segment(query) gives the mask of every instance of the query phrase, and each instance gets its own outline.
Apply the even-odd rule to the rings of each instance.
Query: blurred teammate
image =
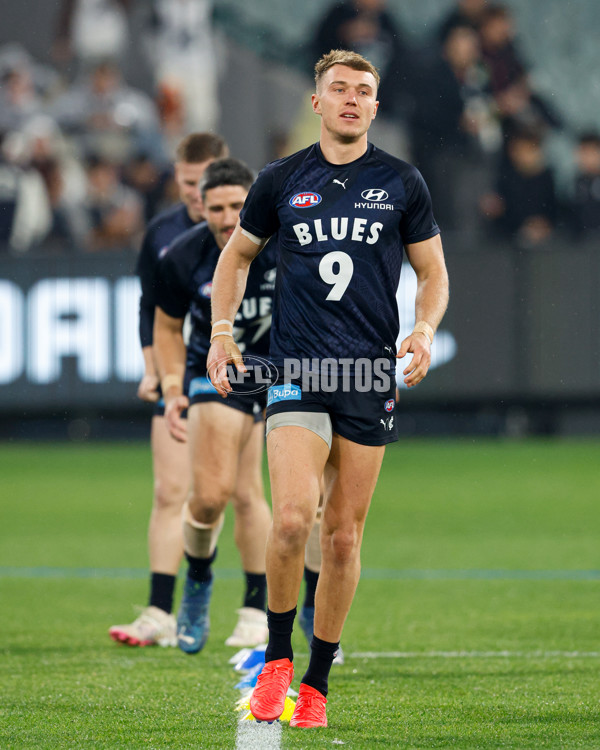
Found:
[[[430,364],[430,344],[447,305],[448,283],[441,243],[425,182],[415,168],[367,143],[367,131],[377,112],[378,73],[372,64],[354,52],[334,50],[316,64],[316,92],[312,98],[314,112],[321,117],[321,142],[264,168],[250,191],[238,224],[218,263],[212,290],[212,343],[207,362],[213,383],[225,397],[230,391],[224,360],[242,366],[237,345],[231,335],[231,322],[242,298],[247,277],[269,237],[277,233],[279,257],[270,357],[283,375],[269,390],[267,413],[267,442],[273,506],[273,523],[267,547],[268,610],[269,636],[265,665],[249,703],[256,719],[269,721],[279,718],[293,674],[291,638],[304,562],[304,550],[319,500],[321,477],[326,466],[326,498],[321,525],[322,566],[316,591],[314,629],[309,667],[302,679],[291,726],[326,726],[328,676],[360,575],[360,549],[366,516],[387,443],[397,439],[395,419],[395,360],[413,352],[413,359],[404,372],[409,388],[423,380]],[[415,328],[395,352],[399,326],[396,296],[404,248],[418,278]]]
[[[209,605],[212,589],[212,568],[227,503],[232,496],[236,513],[235,536],[249,588],[234,636],[239,642],[257,635],[257,643],[266,638],[265,598],[266,594],[265,557],[266,541],[271,519],[262,484],[262,455],[264,436],[263,410],[266,403],[266,386],[251,378],[240,383],[235,394],[225,404],[207,376],[206,357],[210,344],[210,306],[212,279],[219,255],[232,233],[254,176],[242,162],[229,158],[212,162],[200,182],[206,222],[184,233],[172,244],[159,264],[155,337],[155,355],[161,377],[169,429],[177,441],[188,441],[191,472],[191,486],[183,517],[185,555],[188,561],[188,570],[177,622],[178,645],[184,652],[195,653],[203,648],[209,633]],[[254,266],[232,330],[241,349],[247,355],[268,355],[272,300],[275,286],[276,262],[274,243],[270,243]],[[192,329],[186,353],[183,337],[183,323],[188,310],[191,314]],[[187,421],[181,418],[186,409],[188,413]]]
[[[151,427],[151,438],[154,478],[154,495],[148,535],[150,572],[150,588],[148,605],[133,623],[111,627],[109,633],[114,640],[131,645],[176,645],[176,626],[172,611],[175,583],[183,552],[181,513],[188,489],[189,468],[187,450],[171,438],[164,417],[164,408],[153,352],[153,330],[155,309],[156,271],[160,256],[174,239],[203,220],[202,203],[198,184],[207,166],[216,159],[228,155],[227,145],[220,136],[209,133],[194,133],[187,136],[179,145],[176,153],[175,178],[181,202],[155,217],[150,223],[143,241],[137,265],[142,291],[140,302],[139,333],[146,370],[138,388],[138,398],[155,404]]]

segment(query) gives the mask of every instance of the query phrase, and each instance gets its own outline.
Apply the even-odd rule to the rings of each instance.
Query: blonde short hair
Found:
[[[328,70],[335,65],[343,65],[355,70],[368,72],[374,76],[377,87],[379,87],[380,79],[379,73],[373,64],[361,55],[355,52],[347,50],[337,49],[323,55],[317,62],[315,66],[315,82],[318,90],[321,81]]]

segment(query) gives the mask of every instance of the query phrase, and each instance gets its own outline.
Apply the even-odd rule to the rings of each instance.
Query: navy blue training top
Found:
[[[220,255],[220,251],[205,221],[182,234],[171,245],[158,264],[156,299],[158,306],[168,315],[174,318],[184,318],[189,310],[191,314],[192,329],[187,349],[187,367],[204,367],[210,344],[211,322],[211,296],[213,275]],[[235,320],[234,337],[242,353],[267,357],[269,349],[269,337],[276,272],[276,242],[269,242],[251,265],[245,294]]]
[[[426,184],[416,168],[369,144],[365,154],[351,163],[335,165],[326,161],[317,143],[291,156],[271,163],[262,170],[250,191],[240,215],[241,228],[262,239],[278,233],[279,258],[271,337],[271,360],[279,367],[285,358],[372,358],[394,356],[399,327],[398,308],[396,296],[403,256],[403,245],[423,241],[439,234]]]
[[[149,223],[137,261],[136,272],[140,279],[141,289],[139,324],[139,335],[142,348],[153,345],[154,310],[156,305],[157,266],[161,255],[165,253],[167,248],[176,237],[196,224],[190,217],[184,204],[179,204],[160,213]]]

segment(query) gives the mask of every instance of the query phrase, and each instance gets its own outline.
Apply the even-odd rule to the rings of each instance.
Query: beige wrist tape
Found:
[[[413,329],[413,333],[421,333],[425,334],[428,338],[431,345],[433,342],[434,334],[434,330],[431,325],[424,321],[420,321],[415,324]]]
[[[233,337],[233,324],[230,320],[223,319],[216,322],[212,325],[210,340],[211,344],[215,337],[220,336],[226,336]]]
[[[183,391],[182,379],[181,376],[174,374],[167,374],[162,378],[161,383],[161,389],[164,396],[167,392],[171,387],[176,387]]]

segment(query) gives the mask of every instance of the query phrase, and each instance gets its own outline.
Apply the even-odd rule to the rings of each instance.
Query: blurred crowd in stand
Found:
[[[380,115],[408,133],[406,159],[416,164],[424,175],[431,190],[436,216],[443,231],[458,231],[467,241],[497,239],[510,242],[516,247],[540,247],[559,231],[582,239],[600,228],[600,138],[596,130],[583,133],[573,133],[571,124],[533,86],[528,62],[520,49],[514,16],[509,6],[484,0],[458,0],[432,33],[428,44],[414,44],[391,14],[387,0],[349,0],[337,3],[324,14],[315,33],[311,59],[337,46],[356,49],[378,64],[382,78]],[[565,134],[573,141],[572,189],[560,192],[544,146],[551,131]]]
[[[149,93],[132,87],[124,80],[121,63],[130,45],[130,15],[137,0],[62,0],[53,50],[53,65],[38,63],[23,47],[13,43],[0,48],[0,250],[20,254],[37,248],[56,253],[136,248],[146,220],[176,199],[170,165],[175,143],[187,132],[218,129],[218,67],[212,27],[213,0],[146,0],[144,7],[144,48],[154,87]],[[396,153],[419,166],[431,189],[437,218],[443,230],[460,232],[468,239],[508,239],[515,247],[540,247],[559,232],[582,239],[600,231],[600,135],[593,122],[588,132],[575,133],[568,119],[535,90],[510,7],[485,0],[457,0],[427,41],[416,44],[402,28],[385,0],[346,0],[328,6],[304,46],[305,58],[312,63],[331,48],[352,48],[376,63],[382,76],[380,118],[400,134],[405,153]],[[565,133],[573,142],[573,176],[570,190],[559,191],[545,147],[550,132]]]
[[[177,199],[170,166],[174,146],[186,132],[212,130],[218,127],[217,66],[212,29],[213,0],[149,0],[144,5],[144,47],[154,86],[150,93],[133,88],[124,80],[121,64],[130,47],[130,16],[134,0],[62,0],[53,50],[53,66],[37,62],[19,43],[0,46],[0,249],[19,254],[37,248],[56,253],[136,248],[146,220]]]

